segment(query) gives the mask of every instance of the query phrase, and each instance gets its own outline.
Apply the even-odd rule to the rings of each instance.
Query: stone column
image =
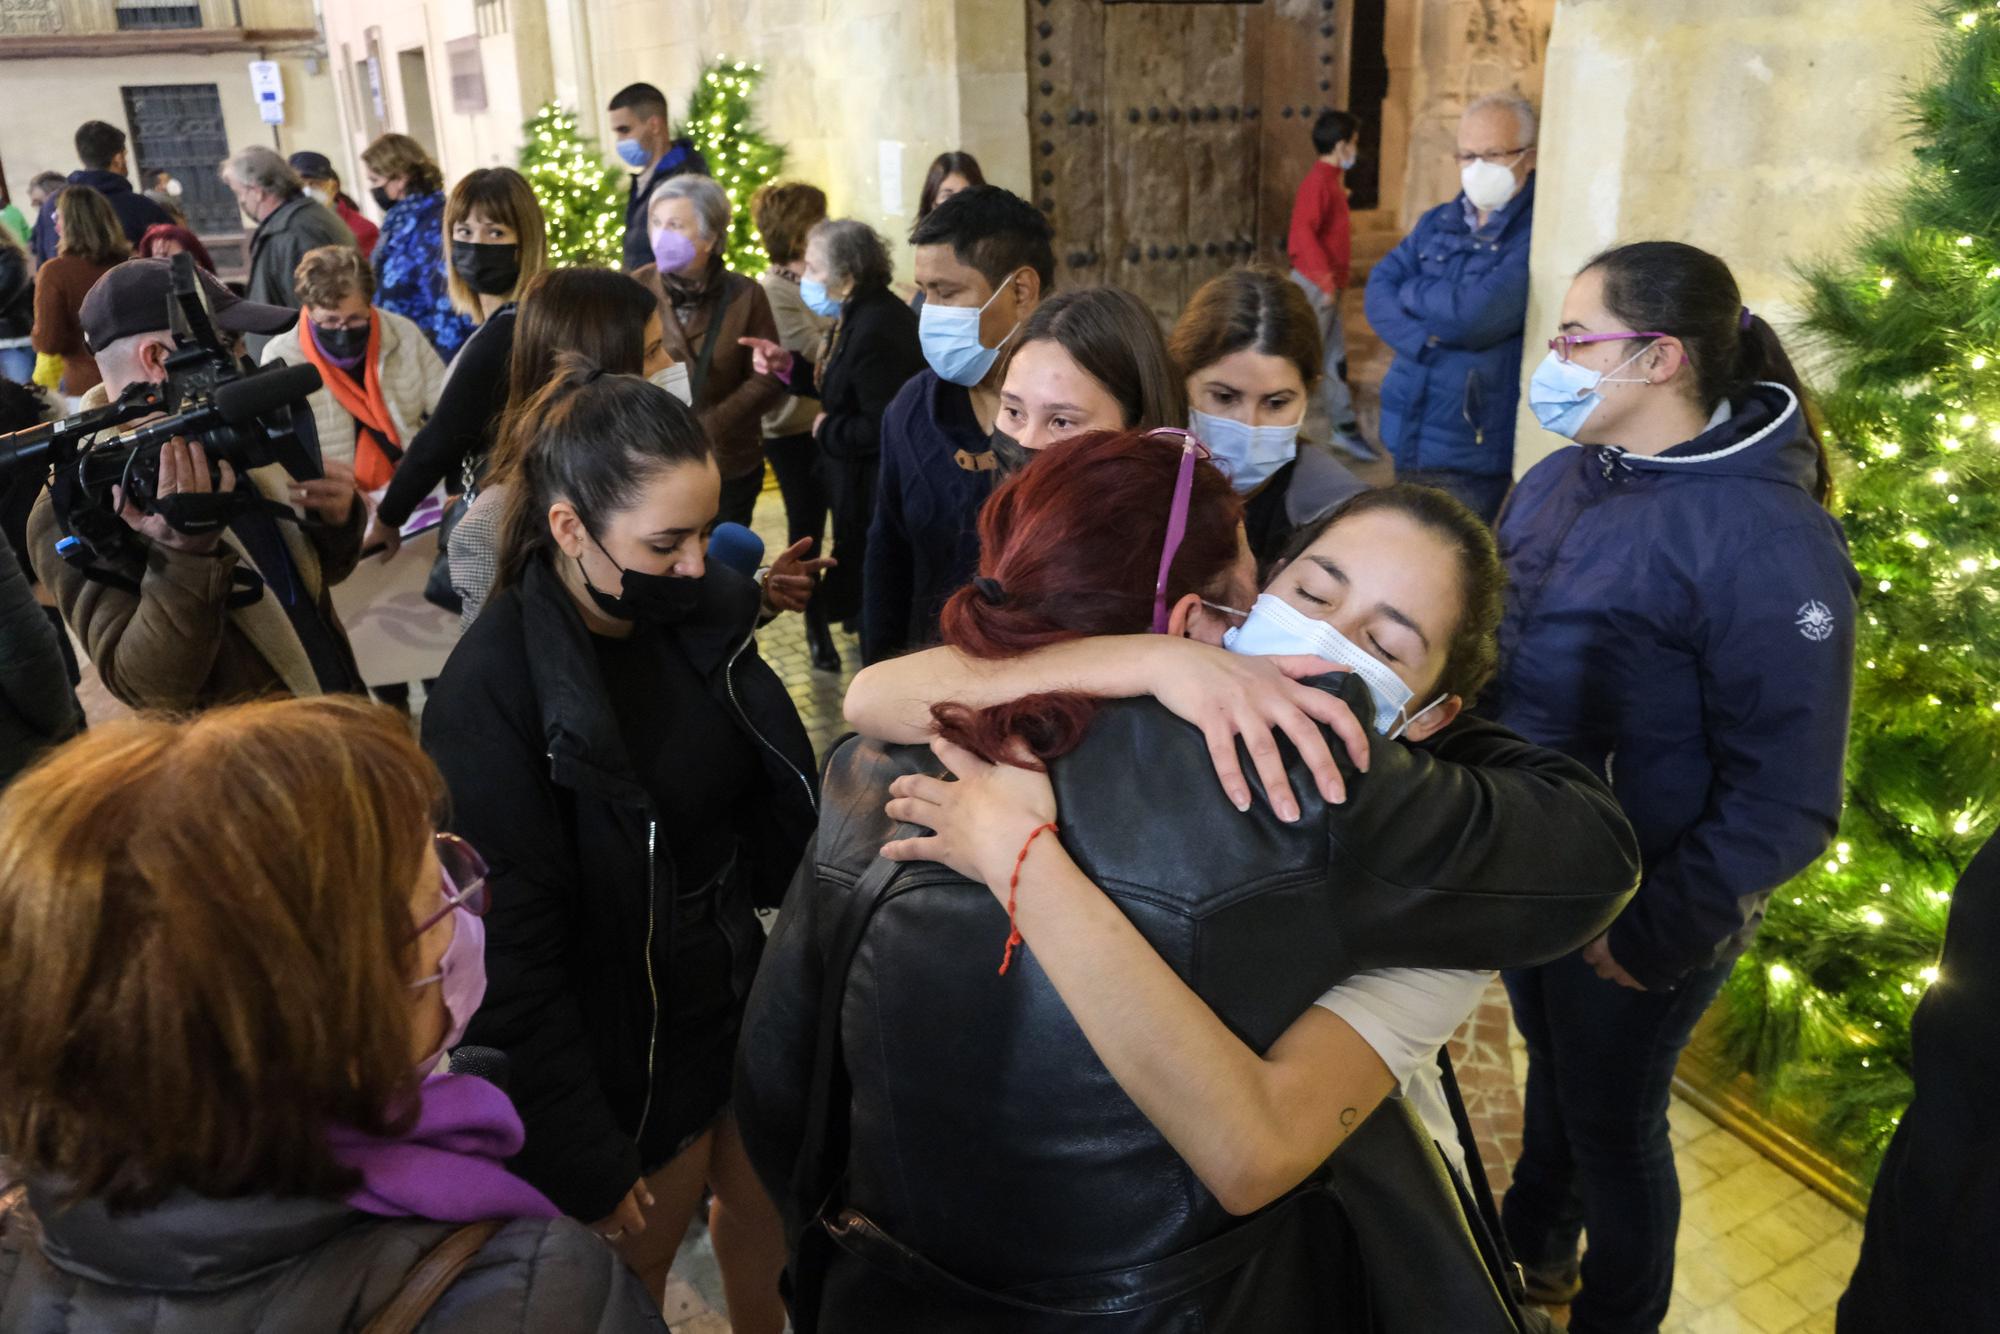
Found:
[[[1540,359],[1571,276],[1592,255],[1613,244],[1646,239],[1678,239],[1715,252],[1732,265],[1748,304],[1781,330],[1796,316],[1794,265],[1834,251],[1871,216],[1875,197],[1909,162],[1903,95],[1928,58],[1933,33],[1923,7],[1904,0],[1821,0],[1808,8],[1788,0],[1558,0],[1546,68],[1524,384]],[[1563,443],[1535,423],[1524,396],[1515,449],[1517,474]]]

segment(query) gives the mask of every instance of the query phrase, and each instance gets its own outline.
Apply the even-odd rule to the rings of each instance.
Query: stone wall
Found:
[[[1643,239],[1678,239],[1710,249],[1731,263],[1750,305],[1783,331],[1796,314],[1794,264],[1833,251],[1870,216],[1874,196],[1908,163],[1902,95],[1932,49],[1925,8],[1908,0],[1820,0],[1808,8],[1790,0],[1559,0],[1548,54],[1524,384],[1540,357],[1571,275],[1591,255],[1612,244]],[[1538,428],[1524,402],[1515,451],[1517,473],[1563,443]]]

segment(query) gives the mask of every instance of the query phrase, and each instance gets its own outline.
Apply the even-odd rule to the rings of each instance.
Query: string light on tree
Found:
[[[1940,58],[1932,79],[1914,95],[1915,179],[1873,211],[1883,222],[1849,257],[1810,272],[1807,326],[1829,352],[1830,377],[1819,394],[1838,483],[1838,511],[1863,580],[1847,802],[1836,850],[1774,896],[1754,950],[1731,976],[1717,1009],[1717,1033],[1772,1107],[1867,1180],[1910,1095],[1909,1019],[1935,971],[1953,882],[2000,818],[2000,501],[2000,369],[1989,332],[2000,325],[2000,265],[1992,261],[1992,200],[2000,184],[2000,10],[1942,10]]]
[[[555,103],[545,104],[525,126],[519,166],[541,205],[547,232],[550,262],[556,266],[587,265],[617,266],[621,259],[624,224],[623,173],[612,173],[592,141],[580,133],[574,115]]]
[[[762,66],[719,56],[704,71],[691,97],[683,124],[686,132],[707,160],[712,175],[731,201],[733,222],[726,249],[727,267],[750,276],[762,272],[769,263],[750,217],[749,203],[756,190],[782,173],[786,155],[784,147],[768,139],[755,124],[751,102],[762,75]]]

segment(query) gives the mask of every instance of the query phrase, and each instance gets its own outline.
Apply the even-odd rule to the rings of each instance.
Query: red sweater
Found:
[[[1322,160],[1315,162],[1297,191],[1288,238],[1288,251],[1292,266],[1324,290],[1345,289],[1350,281],[1351,244],[1350,217],[1342,170]]]

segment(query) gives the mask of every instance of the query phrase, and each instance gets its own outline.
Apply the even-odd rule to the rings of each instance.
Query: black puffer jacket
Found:
[[[30,1189],[29,1207],[17,1207],[0,1230],[0,1329],[9,1334],[338,1334],[359,1329],[401,1289],[414,1264],[461,1225],[419,1220],[391,1220],[355,1212],[339,1201],[258,1197],[225,1201],[179,1195],[152,1209],[114,1215],[92,1201],[57,1210],[44,1193]],[[417,1328],[427,1334],[482,1334],[497,1330],[575,1334],[635,1334],[664,1331],[664,1323],[637,1280],[613,1251],[572,1219],[517,1219],[491,1237]]]
[[[1260,803],[1238,814],[1213,781],[1202,735],[1149,700],[1106,704],[1079,749],[1052,765],[1066,850],[1237,1035],[1262,1052],[1331,985],[1359,970],[1399,966],[1494,968],[1544,962],[1597,936],[1628,899],[1639,875],[1635,839],[1612,797],[1583,766],[1485,722],[1465,719],[1419,747],[1376,740],[1369,773],[1348,776],[1349,801],[1327,808],[1294,754],[1290,774],[1305,814],[1287,826]],[[988,1290],[1090,1275],[1089,1292],[1127,1291],[1148,1281],[1141,1269],[1238,1226],[1106,1071],[1029,950],[1005,977],[995,971],[1007,921],[990,893],[935,864],[906,868],[869,918],[839,1003],[847,1080],[845,1178],[834,1204],[854,1208],[945,1272]],[[753,1162],[798,1235],[830,1180],[793,1182],[806,1122],[825,967],[835,924],[894,827],[881,810],[889,783],[902,774],[940,771],[927,749],[849,742],[831,758],[814,856],[794,883],[752,996],[739,1053],[736,1113]],[[1045,1318],[970,1299],[955,1308],[837,1249],[828,1273],[823,1330],[1089,1331],[1096,1334],[1365,1329],[1332,1276],[1353,1250],[1324,1199],[1302,1210],[1256,1262],[1213,1277],[1182,1299],[1123,1317]],[[1349,680],[1349,703],[1366,709],[1365,688]]]
[[[423,743],[445,776],[452,798],[452,828],[479,849],[491,866],[494,906],[486,920],[489,988],[466,1041],[505,1050],[511,1058],[511,1093],[526,1126],[528,1141],[512,1166],[572,1216],[593,1220],[609,1214],[640,1174],[644,1113],[655,1096],[664,1105],[674,1063],[650,1050],[669,1020],[655,997],[668,995],[677,875],[651,799],[633,769],[581,615],[553,572],[537,560],[520,584],[495,594],[449,658],[424,712]],[[812,831],[816,782],[810,744],[786,689],[753,648],[759,593],[752,581],[711,564],[699,608],[674,632],[717,708],[736,720],[764,762],[765,789],[742,814],[737,875],[716,915],[734,950],[739,994],[747,989],[763,943],[753,908],[778,903]]]

